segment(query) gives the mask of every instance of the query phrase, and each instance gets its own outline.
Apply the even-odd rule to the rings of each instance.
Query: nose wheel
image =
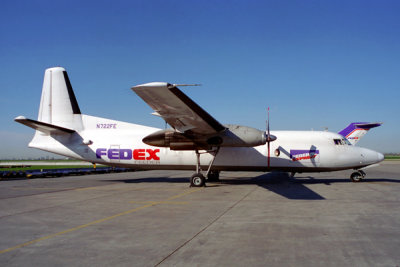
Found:
[[[351,174],[350,178],[352,182],[361,182],[362,180],[366,175],[366,173],[364,171],[360,170]]]

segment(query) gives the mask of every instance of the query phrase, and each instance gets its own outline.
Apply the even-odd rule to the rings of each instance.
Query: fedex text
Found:
[[[158,155],[156,154],[160,152],[160,149],[123,149],[113,148],[109,149],[103,148],[100,148],[96,149],[96,157],[98,158],[102,158],[100,157],[105,156],[110,159],[131,160],[131,159],[138,160],[145,160],[149,161],[152,160],[159,161],[160,159]]]
[[[308,160],[316,158],[319,154],[319,150],[290,150],[290,158],[294,161]]]

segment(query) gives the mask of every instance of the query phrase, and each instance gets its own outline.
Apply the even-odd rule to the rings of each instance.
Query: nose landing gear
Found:
[[[361,182],[362,180],[366,175],[366,173],[364,171],[360,170],[356,171],[358,172],[353,172],[350,177],[351,181],[354,182]]]

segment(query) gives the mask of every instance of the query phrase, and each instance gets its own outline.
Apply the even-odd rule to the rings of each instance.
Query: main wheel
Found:
[[[205,186],[205,177],[200,173],[196,173],[191,177],[190,182],[191,180],[190,185],[192,187],[201,187]]]
[[[210,171],[210,172],[207,177],[207,181],[214,182],[220,181],[219,180],[219,171]]]
[[[352,182],[360,182],[362,180],[363,176],[360,172],[356,172],[352,173],[350,178]]]

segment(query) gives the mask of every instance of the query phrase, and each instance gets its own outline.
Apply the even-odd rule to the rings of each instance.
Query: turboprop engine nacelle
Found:
[[[188,138],[182,133],[175,131],[172,129],[167,129],[165,130],[161,130],[153,133],[143,138],[143,142],[149,145],[160,147],[169,147],[173,150],[190,150],[195,149],[196,146],[193,140]]]
[[[237,125],[225,125],[226,129],[218,134],[211,135],[206,137],[202,136],[201,138],[187,134],[178,132],[172,129],[161,130],[146,136],[143,140],[143,142],[149,145],[160,147],[169,147],[173,150],[183,150],[206,149],[217,146],[222,147],[226,146],[233,147],[251,147],[263,145],[267,142],[267,137],[266,133],[255,128]]]

